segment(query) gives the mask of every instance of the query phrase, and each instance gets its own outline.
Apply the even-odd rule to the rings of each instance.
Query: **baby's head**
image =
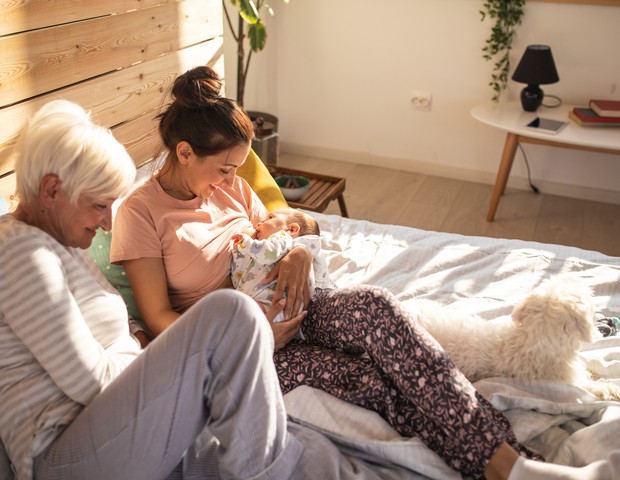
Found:
[[[287,232],[294,238],[307,235],[320,235],[320,230],[318,224],[314,218],[302,211],[290,208],[285,208],[272,211],[264,220],[256,225],[256,238],[260,240],[268,238],[272,234],[283,230]]]

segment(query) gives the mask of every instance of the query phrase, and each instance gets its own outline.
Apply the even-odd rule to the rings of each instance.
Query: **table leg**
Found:
[[[348,218],[348,214],[344,198],[344,195],[341,193],[337,198],[341,212],[341,215]]]
[[[501,196],[504,194],[516,151],[519,141],[519,136],[510,132],[507,133],[502,156],[496,178],[491,200],[486,218],[487,221],[492,222],[494,218]]]

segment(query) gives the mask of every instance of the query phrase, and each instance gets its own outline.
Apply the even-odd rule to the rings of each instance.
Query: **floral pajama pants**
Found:
[[[476,478],[482,478],[487,463],[501,442],[507,442],[522,455],[542,459],[518,444],[506,418],[475,390],[473,386],[457,368],[439,345],[423,328],[416,324],[414,315],[406,310],[392,294],[383,288],[368,286],[359,286],[343,289],[317,290],[308,308],[308,314],[302,324],[305,340],[295,340],[273,355],[283,394],[300,385],[315,387],[351,403],[376,411],[400,434],[407,437],[418,437],[453,469]]]

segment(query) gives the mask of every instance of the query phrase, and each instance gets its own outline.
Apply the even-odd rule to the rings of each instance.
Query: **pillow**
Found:
[[[254,151],[251,150],[243,165],[237,170],[237,174],[246,180],[261,200],[269,212],[276,209],[289,207],[283,196],[281,191],[265,165]]]
[[[123,298],[131,316],[137,320],[141,320],[132,291],[123,266],[110,264],[109,257],[112,233],[99,229],[89,249],[89,253],[112,286],[117,289]],[[287,203],[275,181],[264,164],[253,150],[250,150],[248,157],[237,173],[247,181],[265,205],[269,211],[287,207]]]
[[[136,319],[141,319],[138,311],[132,291],[123,266],[110,264],[109,258],[110,252],[110,245],[112,236],[111,231],[107,232],[100,228],[97,232],[88,250],[91,256],[109,282],[121,295],[127,307],[129,314]]]

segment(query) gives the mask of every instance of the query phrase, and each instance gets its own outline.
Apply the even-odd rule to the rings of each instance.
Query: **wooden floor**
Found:
[[[574,246],[620,257],[620,205],[603,203],[519,190],[508,189],[501,200],[494,222],[488,223],[485,218],[493,186],[371,166],[286,154],[280,154],[278,165],[346,178],[345,199],[350,217],[388,224],[404,225],[429,230],[492,237],[514,238]],[[337,202],[332,202],[324,213],[340,214]]]

